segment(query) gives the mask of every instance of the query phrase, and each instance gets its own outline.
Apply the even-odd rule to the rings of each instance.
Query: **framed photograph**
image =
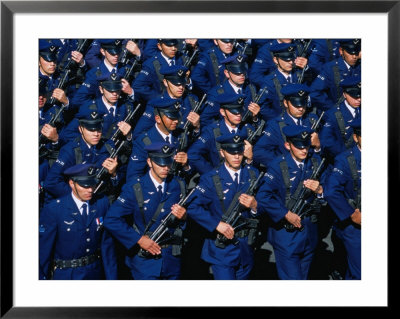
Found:
[[[249,307],[288,308],[282,311],[298,311],[303,307],[352,307],[389,309],[389,208],[394,196],[394,182],[398,180],[399,146],[398,126],[399,112],[399,47],[400,1],[143,1],[1,1],[1,244],[1,316],[7,318],[114,318],[191,317],[194,312],[206,315],[211,311],[222,316],[226,310],[239,315]],[[37,182],[38,170],[37,147],[37,72],[38,38],[92,38],[133,38],[146,39],[172,37],[207,39],[227,37],[244,39],[307,38],[362,38],[363,66],[362,80],[364,101],[363,122],[364,141],[362,190],[364,214],[362,237],[362,281],[289,281],[267,280],[238,281],[184,280],[156,282],[127,280],[109,281],[38,281],[38,201]]]

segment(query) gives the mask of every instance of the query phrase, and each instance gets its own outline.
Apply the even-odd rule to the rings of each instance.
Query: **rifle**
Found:
[[[305,43],[301,52],[299,55],[301,57],[305,57],[309,54],[307,52],[310,45],[312,41],[312,39],[308,39],[310,40],[305,40]],[[298,79],[297,83],[300,84],[302,83],[304,77],[304,73],[306,68],[305,66],[302,70],[301,74],[298,78]]]
[[[158,244],[159,244],[160,240],[169,229],[169,225],[170,225],[174,222],[175,218],[171,211],[160,223],[158,227],[153,231],[149,237],[152,240]],[[178,205],[186,208],[188,205],[187,201],[196,189],[195,186],[189,193],[178,202]],[[141,248],[137,254],[141,257],[147,257],[151,254],[150,253],[142,248]]]
[[[323,111],[317,121],[313,123],[313,126],[312,124],[311,129],[315,131],[317,130],[321,120],[325,112],[326,111]]]
[[[305,206],[307,203],[305,198],[309,189],[303,185],[302,188],[298,197],[296,201],[290,211],[298,215],[302,218],[304,217],[307,211],[305,213],[304,210]],[[315,168],[312,174],[309,179],[314,180],[318,180],[319,175],[325,161],[324,157],[317,168]],[[287,221],[284,225],[284,226],[287,231],[292,231],[296,228],[295,227],[294,225],[288,222]],[[303,224],[299,230],[301,232],[304,228]],[[302,182],[304,181],[299,181]]]
[[[65,90],[66,87],[68,82],[68,78],[73,69],[77,68],[77,63],[72,58],[68,58],[67,64],[65,66],[62,71],[63,75],[61,78],[57,88],[64,90]],[[79,52],[83,54],[85,54],[93,40],[85,39],[78,45],[77,50],[73,50]],[[55,102],[55,98],[51,97],[48,104],[53,105]]]
[[[93,194],[96,194],[103,185],[104,185],[106,177],[108,173],[107,169],[106,168],[102,166],[96,176],[96,179],[98,182],[95,189],[94,188]],[[113,151],[110,156],[111,159],[115,159],[115,158],[119,153],[126,142],[127,141],[122,141],[119,146],[115,149]]]
[[[193,60],[199,51],[199,50],[197,47],[193,52],[191,56],[186,61],[184,64],[184,66],[188,68],[189,70],[191,65],[191,64]]]
[[[259,101],[264,93],[267,89],[267,87],[265,87],[258,93],[260,94],[257,94],[254,100],[254,103],[258,104]],[[244,123],[246,122],[251,113],[249,109],[248,109],[242,118],[241,122]]]
[[[244,222],[238,225],[237,224],[242,214],[242,210],[248,209],[240,203],[238,197],[235,203],[236,204],[229,206],[232,207],[227,213],[222,216],[222,221],[232,226],[235,230],[247,224],[247,222]],[[249,187],[245,193],[250,196],[254,196],[259,186],[261,180],[265,174],[265,171],[261,171],[257,179],[250,183]],[[222,234],[218,233],[215,241],[215,245],[220,248],[225,248],[229,240]],[[237,240],[232,243],[236,245]]]
[[[256,137],[260,135],[266,123],[264,120],[261,120],[261,121],[256,130],[255,130],[248,136],[247,141],[252,145],[254,145],[256,141]]]
[[[41,133],[40,132],[39,141],[39,151],[40,157],[42,157],[46,155],[45,148],[46,144],[48,141],[47,137],[46,137]],[[50,126],[55,127],[56,123],[60,117],[66,106],[65,105],[61,105],[61,106],[57,113],[53,115],[51,119],[47,124],[52,125]]]
[[[134,74],[134,70],[136,66],[138,63],[138,59],[135,58],[133,62],[129,68],[127,68],[125,73],[123,77],[123,78],[127,80],[128,83],[131,83],[133,80]]]
[[[192,126],[191,125],[191,121],[187,120],[184,125],[182,134],[180,139],[178,149],[177,147],[176,153],[177,153],[181,152],[186,150],[187,145],[187,139],[189,134],[189,130]],[[178,168],[179,164],[174,160],[170,169],[169,172],[170,175],[176,175],[178,174],[180,170]],[[192,112],[199,113],[201,105],[203,104],[207,94],[204,94],[202,98],[199,102],[197,102],[195,106],[192,110]]]
[[[129,123],[138,110],[139,110],[141,106],[140,102],[136,107],[136,108],[131,110],[131,112],[129,112],[123,121],[127,123]],[[115,145],[118,145],[121,140],[119,138],[121,131],[119,127],[114,133],[110,139],[114,142]]]
[[[126,44],[125,47],[122,51],[119,57],[119,58],[118,62],[122,64],[122,65],[126,65],[127,64],[129,60],[128,57],[131,53],[130,52],[126,47]],[[137,41],[137,39],[130,39],[127,41],[132,41],[136,43]]]

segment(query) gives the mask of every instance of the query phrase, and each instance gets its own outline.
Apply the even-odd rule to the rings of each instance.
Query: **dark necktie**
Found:
[[[231,132],[231,134],[235,134],[236,133],[234,129],[232,129]]]
[[[234,179],[234,183],[236,187],[237,190],[238,188],[238,184],[239,186],[238,181],[238,173],[236,173],[238,172],[234,173],[235,178]]]
[[[355,118],[359,118],[360,116],[360,111],[359,107],[357,108],[355,108]]]
[[[169,135],[168,137],[167,135],[165,139],[166,143],[170,143],[169,139]]]
[[[163,193],[162,190],[162,185],[160,185],[157,187],[158,191],[159,192],[157,192],[160,199],[161,199]]]
[[[86,227],[87,219],[87,204],[85,203],[81,206],[82,210],[82,221],[83,225],[85,225]]]
[[[114,107],[111,107],[109,110],[109,114],[113,117],[114,117]]]
[[[242,89],[240,87],[238,90],[238,94],[242,94]]]
[[[287,78],[287,82],[290,83],[292,83],[291,76],[290,74]]]

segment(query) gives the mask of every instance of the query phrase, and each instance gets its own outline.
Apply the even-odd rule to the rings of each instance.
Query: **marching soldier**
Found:
[[[254,257],[253,246],[258,222],[255,218],[258,213],[258,205],[254,196],[245,193],[251,182],[257,180],[258,171],[249,165],[243,166],[245,144],[244,140],[248,135],[232,134],[228,132],[218,137],[217,141],[221,146],[220,153],[223,159],[223,163],[202,176],[194,194],[194,199],[189,207],[187,212],[188,216],[207,230],[201,254],[201,259],[210,264],[214,280],[243,280],[248,279],[254,264]],[[241,212],[241,217],[233,226],[226,222],[232,205],[239,201],[244,208]]]
[[[308,128],[300,126],[289,125],[282,128],[287,139],[285,143],[286,153],[275,158],[268,167],[264,184],[260,188],[256,196],[259,213],[266,213],[271,221],[268,230],[268,239],[274,250],[278,275],[280,279],[295,280],[303,280],[308,279],[308,274],[318,240],[318,234],[315,214],[318,209],[318,201],[323,200],[317,198],[323,195],[323,187],[319,181],[310,179],[311,174],[320,165],[320,160],[316,155],[308,157],[312,131]],[[304,186],[310,191],[305,193],[306,206],[303,211],[304,216],[300,217],[297,212],[292,211]],[[317,205],[313,204],[317,201]]]
[[[352,148],[336,156],[333,170],[328,179],[325,189],[325,196],[329,204],[335,213],[336,217],[336,221],[334,225],[334,230],[338,238],[342,240],[347,252],[347,262],[348,266],[345,279],[361,280],[361,119],[359,118],[352,121],[353,137],[355,144]]]
[[[178,204],[180,196],[185,193],[185,187],[174,177],[167,175],[173,161],[174,149],[173,145],[162,142],[155,142],[145,147],[148,156],[146,162],[150,169],[144,176],[132,178],[123,188],[122,192],[116,201],[112,205],[105,218],[104,225],[112,234],[126,249],[127,255],[125,259],[126,264],[135,280],[153,279],[179,279],[180,273],[180,254],[182,243],[182,229],[185,223],[186,209]],[[170,211],[176,218],[174,222],[168,225],[168,230],[159,243],[151,238],[152,232],[157,228]]]
[[[113,280],[117,279],[117,267],[113,241],[111,237],[103,228],[103,221],[109,206],[109,200],[105,197],[98,198],[93,195],[93,189],[96,184],[95,169],[91,164],[79,164],[70,167],[63,172],[68,179],[68,185],[71,193],[57,199],[43,208],[39,222],[39,279],[70,280],[93,280],[106,279]]]

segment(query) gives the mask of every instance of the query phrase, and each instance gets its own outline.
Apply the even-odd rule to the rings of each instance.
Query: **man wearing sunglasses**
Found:
[[[179,143],[179,133],[177,129],[181,116],[180,110],[181,106],[181,99],[175,100],[163,98],[162,97],[154,101],[154,115],[155,123],[152,128],[147,131],[142,133],[133,141],[132,150],[127,169],[127,181],[138,176],[143,176],[147,170],[147,153],[145,149],[146,145],[158,142],[165,142],[173,145],[177,147]],[[187,154],[184,152],[180,152],[175,155],[174,159],[179,163],[187,170],[189,169],[188,165]]]
[[[142,69],[134,81],[132,87],[136,94],[140,95],[140,99],[146,102],[161,95],[164,91],[163,76],[160,72],[160,69],[166,66],[170,66],[177,65],[182,66],[184,63],[182,58],[182,54],[178,49],[178,39],[159,39],[157,45],[158,51],[155,56],[152,57],[145,60],[143,64]]]
[[[328,110],[334,107],[337,103],[341,101],[343,91],[340,85],[341,81],[346,77],[351,76],[361,76],[361,39],[343,39],[339,41],[340,45],[339,49],[340,57],[323,65],[320,73],[310,86],[312,92],[311,97],[315,105],[320,110]]]
[[[93,195],[93,191],[96,184],[96,168],[91,164],[77,164],[65,170],[64,175],[68,180],[68,193],[58,198],[45,206],[41,213],[39,223],[39,279],[70,280],[91,280],[108,279],[113,280],[117,279],[117,267],[113,241],[111,237],[103,228],[103,220],[109,207],[108,197],[98,197]]]
[[[220,107],[219,103],[217,101],[219,95],[226,94],[244,94],[246,97],[244,103],[245,109],[251,111],[251,116],[248,117],[247,122],[253,124],[260,110],[260,106],[256,103],[252,102],[255,100],[257,93],[255,86],[248,83],[248,67],[246,62],[247,56],[242,56],[236,53],[220,62],[224,65],[224,73],[226,80],[221,84],[212,88],[209,92],[207,101],[203,112],[202,113],[201,123],[203,127],[210,124],[214,121],[221,119],[221,116],[219,111]],[[264,96],[265,99],[266,94]]]
[[[296,50],[296,45],[289,43],[278,43],[271,46],[270,50],[273,55],[273,61],[276,66],[276,70],[265,76],[261,82],[260,87],[267,87],[267,98],[264,103],[261,104],[261,113],[262,117],[266,122],[279,115],[285,110],[284,97],[281,91],[286,85],[293,83],[297,83],[301,73],[301,71],[295,70]],[[306,69],[305,72],[309,72]]]
[[[353,137],[353,130],[351,124],[356,119],[361,118],[361,76],[356,77],[348,77],[341,81],[340,86],[343,91],[343,96],[344,100],[336,107],[330,110],[326,113],[324,126],[321,128],[320,137],[323,152],[332,159],[342,152],[353,147],[355,143]]]
[[[95,110],[88,106],[79,111],[79,126],[78,128],[80,135],[73,140],[69,142],[61,148],[57,159],[50,169],[44,182],[44,186],[46,201],[55,198],[63,196],[69,192],[69,187],[64,179],[63,172],[68,168],[77,164],[81,164],[90,163],[97,167],[102,166],[106,168],[110,176],[114,178],[116,183],[118,182],[117,171],[118,160],[109,157],[113,150],[114,145],[109,142],[105,142],[101,139],[102,135],[103,116]]]
[[[113,204],[108,212],[104,222],[105,227],[126,249],[127,254],[125,260],[126,265],[129,269],[134,280],[179,279],[181,266],[182,229],[185,223],[186,209],[178,204],[180,195],[184,196],[185,191],[175,177],[169,176],[169,170],[172,164],[174,156],[174,146],[165,142],[155,142],[145,146],[146,158],[146,165],[150,168],[144,176],[132,178],[125,184],[119,197]],[[173,223],[168,223],[168,231],[158,240],[152,237],[153,233],[170,212],[175,219]],[[127,223],[126,217],[133,222]]]
[[[254,254],[252,246],[254,242],[253,232],[250,232],[252,221],[257,214],[257,202],[254,197],[245,193],[251,182],[257,178],[258,171],[249,165],[243,165],[246,134],[225,132],[215,140],[221,145],[219,152],[223,160],[220,166],[201,176],[200,181],[194,194],[194,199],[187,211],[188,216],[205,229],[206,233],[201,253],[201,259],[210,265],[214,280],[247,280],[254,265]],[[244,207],[240,220],[237,224],[231,225],[225,221],[229,212],[229,205],[238,201]],[[217,236],[223,238],[223,242],[217,241]]]
[[[200,96],[209,91],[213,87],[221,84],[225,80],[224,69],[221,62],[230,56],[234,53],[234,39],[214,39],[215,46],[202,53],[197,64],[193,69],[192,77],[195,93]]]
[[[284,144],[286,141],[286,137],[282,129],[288,125],[297,125],[303,127],[311,128],[312,124],[318,120],[316,114],[306,112],[310,107],[309,90],[307,86],[302,84],[288,84],[282,88],[281,93],[283,96],[283,102],[285,109],[284,113],[268,122],[263,134],[254,146],[254,160],[257,164],[261,164],[268,167],[274,157],[284,153],[286,150]],[[311,135],[311,147],[316,151],[320,151],[321,144],[317,133],[314,131]]]

